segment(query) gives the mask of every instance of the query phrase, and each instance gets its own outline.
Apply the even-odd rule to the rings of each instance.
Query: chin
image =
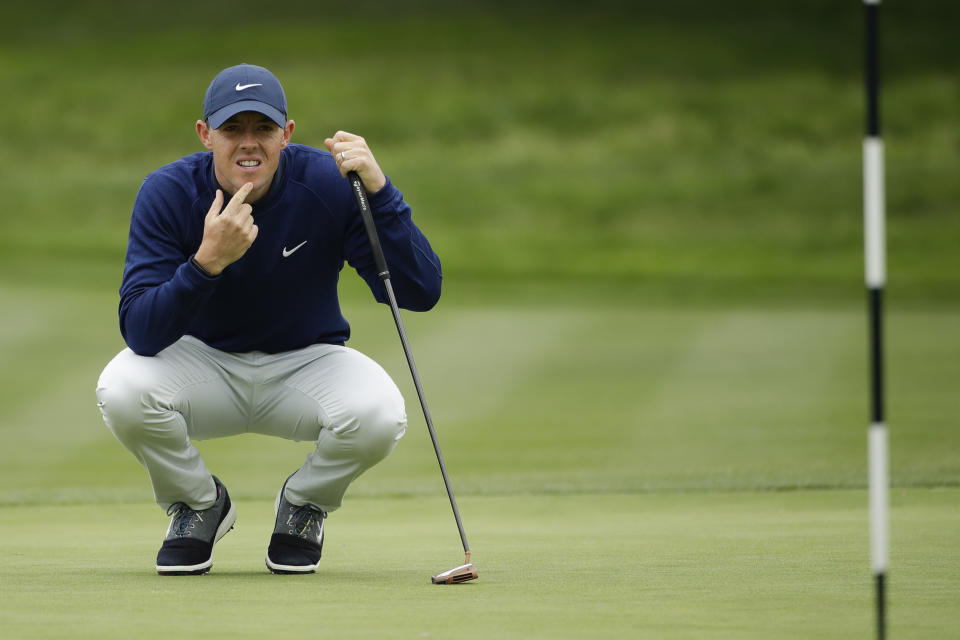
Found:
[[[240,174],[235,176],[231,181],[234,194],[238,190],[245,184],[249,182],[253,183],[254,187],[251,193],[255,193],[262,189],[266,181],[259,175]]]

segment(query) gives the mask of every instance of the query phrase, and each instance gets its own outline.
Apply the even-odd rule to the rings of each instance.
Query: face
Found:
[[[254,186],[245,202],[252,203],[264,196],[269,189],[278,166],[281,152],[289,143],[295,124],[290,119],[282,129],[265,115],[250,111],[237,114],[226,121],[217,129],[213,129],[200,119],[196,124],[197,133],[205,147],[213,152],[215,174],[220,185],[231,194],[248,182],[252,182]]]

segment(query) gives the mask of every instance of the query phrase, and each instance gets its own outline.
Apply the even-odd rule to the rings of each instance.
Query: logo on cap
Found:
[[[258,83],[246,84],[242,85],[238,82],[235,88],[236,91],[242,91],[249,88],[259,86],[263,86],[262,83]]]

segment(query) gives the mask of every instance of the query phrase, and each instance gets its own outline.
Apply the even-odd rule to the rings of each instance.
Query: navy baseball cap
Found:
[[[282,128],[287,124],[287,103],[283,89],[276,77],[268,69],[255,65],[241,64],[224,69],[216,76],[207,89],[203,105],[204,120],[216,130],[229,118],[243,111],[253,111],[264,114]]]

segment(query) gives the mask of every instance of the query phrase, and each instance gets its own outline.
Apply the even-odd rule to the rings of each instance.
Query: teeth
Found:
[[[254,160],[244,160],[239,162],[240,166],[248,167],[252,167],[259,166],[261,162]]]

